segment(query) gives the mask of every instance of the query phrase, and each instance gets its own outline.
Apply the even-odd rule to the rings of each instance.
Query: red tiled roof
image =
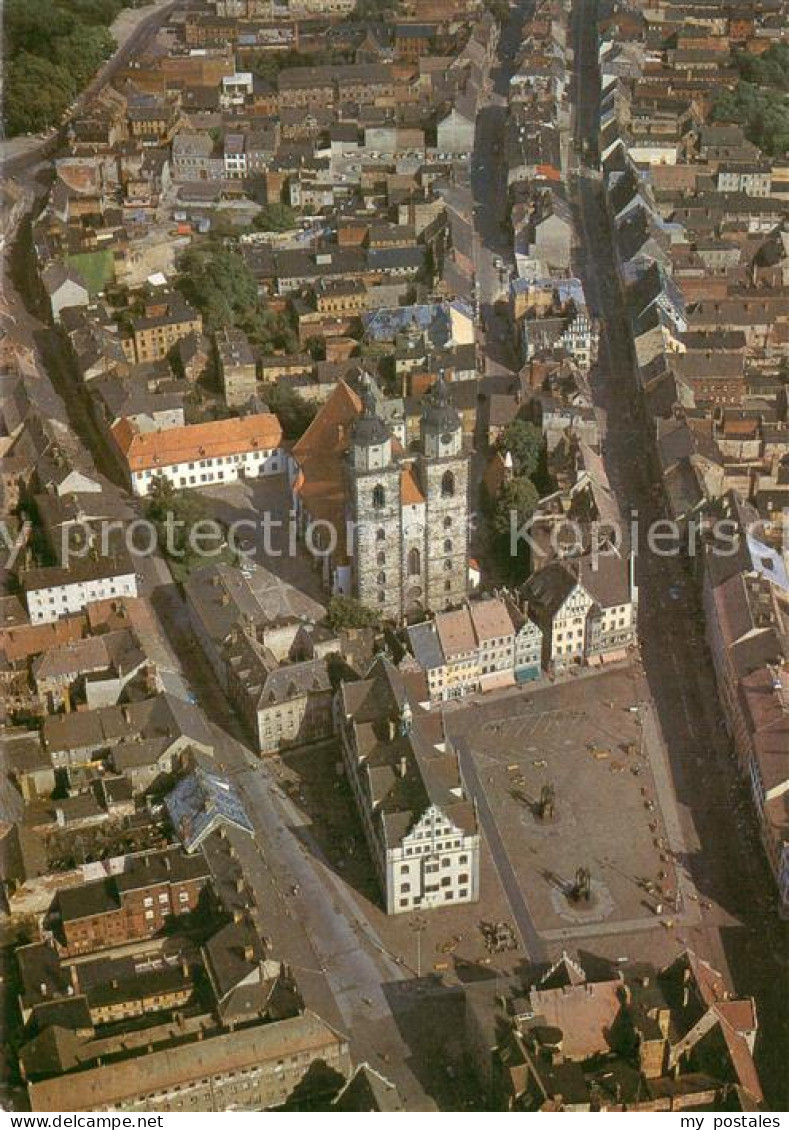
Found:
[[[346,554],[345,533],[345,503],[344,458],[349,444],[351,425],[362,410],[361,400],[345,381],[341,379],[306,431],[294,445],[292,453],[299,465],[300,475],[296,482],[296,489],[311,519],[330,522],[337,533],[336,557],[341,558]]]
[[[150,470],[194,460],[220,457],[256,449],[273,451],[282,444],[282,427],[274,413],[262,413],[241,418],[215,421],[148,432],[138,432],[127,418],[120,420],[112,429],[114,437],[129,466],[130,471]]]
[[[401,496],[403,505],[417,505],[425,503],[425,497],[418,483],[412,466],[408,466],[402,471],[401,478]]]

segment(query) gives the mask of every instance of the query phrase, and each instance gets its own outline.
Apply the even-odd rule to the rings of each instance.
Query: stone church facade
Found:
[[[364,409],[352,428],[348,467],[349,518],[354,532],[351,559],[352,594],[390,619],[414,618],[428,610],[438,611],[457,604],[466,597],[468,584],[468,458],[463,454],[461,421],[443,380],[426,399],[421,424],[420,451],[414,458],[401,455],[383,421],[376,415],[371,398],[365,398]]]
[[[293,450],[291,471],[294,499],[302,533],[313,523],[326,523],[340,532],[334,547],[322,560],[324,581],[330,592],[353,596],[391,621],[418,620],[428,611],[440,611],[463,602],[468,590],[468,457],[463,453],[461,421],[446,383],[441,378],[424,400],[418,451],[406,453],[376,409],[374,390],[369,384],[357,393],[342,381]]]

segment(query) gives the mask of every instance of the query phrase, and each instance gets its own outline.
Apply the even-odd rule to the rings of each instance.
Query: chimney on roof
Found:
[[[404,754],[399,760],[398,770],[398,774],[402,780],[405,778],[407,773],[407,760]]]
[[[164,867],[167,872],[170,872],[172,868],[172,861],[170,855],[167,853],[164,857]]]
[[[244,917],[243,910],[239,908],[234,908],[233,913],[233,919],[234,923],[239,924],[243,921]]]
[[[243,875],[239,875],[235,881],[235,889],[237,893],[242,893],[245,887],[245,883]]]
[[[244,947],[244,960],[247,962],[252,962],[254,959],[254,947],[250,944],[246,944]]]
[[[74,992],[80,992],[80,984],[77,964],[72,964],[69,968],[70,979]]]

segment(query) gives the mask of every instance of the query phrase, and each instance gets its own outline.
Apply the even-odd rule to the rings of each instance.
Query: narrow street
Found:
[[[644,697],[652,697],[669,758],[689,856],[681,862],[702,898],[712,904],[698,927],[688,932],[687,943],[718,967],[728,968],[737,991],[756,996],[760,1022],[757,1057],[771,1109],[786,1109],[786,930],[774,914],[775,891],[753,822],[745,786],[736,771],[719,707],[711,660],[705,644],[701,608],[688,560],[683,557],[657,557],[646,550],[644,530],[663,515],[650,478],[647,453],[653,442],[637,410],[635,365],[629,324],[600,184],[592,169],[580,169],[574,192],[581,238],[580,268],[591,304],[601,319],[600,359],[593,390],[596,402],[607,414],[605,465],[624,514],[637,513],[641,535],[637,571],[640,592],[639,631],[644,673]],[[596,153],[599,83],[595,0],[576,0],[575,16],[577,104],[583,108],[576,121],[576,141],[586,140],[588,155]]]
[[[378,1067],[384,1066],[412,1109],[434,1109],[434,1104],[410,1065],[408,1046],[402,1034],[403,1017],[393,1015],[392,1000],[408,1005],[408,997],[391,989],[410,978],[410,971],[394,962],[386,952],[349,886],[328,865],[311,833],[309,823],[280,787],[276,759],[262,760],[250,751],[250,738],[224,694],[191,629],[185,604],[179,588],[173,583],[156,586],[151,599],[202,710],[219,732],[217,758],[240,790],[255,831],[254,844],[244,838],[236,844],[244,872],[255,893],[260,929],[287,953],[308,1005],[348,1035],[356,1061],[376,1054]]]
[[[481,318],[480,331],[484,336],[485,375],[509,377],[517,366],[508,316],[496,310],[496,300],[507,298],[509,273],[514,267],[511,234],[508,224],[508,208],[506,144],[507,102],[510,80],[515,70],[524,20],[533,7],[532,0],[523,0],[510,13],[510,18],[502,27],[497,50],[497,59],[491,70],[491,92],[489,102],[482,107],[477,117],[475,147],[472,157],[470,175],[473,199],[474,251],[477,297]]]

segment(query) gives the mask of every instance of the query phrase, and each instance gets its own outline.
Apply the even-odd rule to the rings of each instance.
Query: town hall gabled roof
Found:
[[[438,808],[452,824],[469,834],[475,834],[477,829],[474,805],[464,796],[456,754],[446,747],[442,720],[439,715],[426,712],[417,703],[426,696],[423,674],[410,676],[400,671],[385,657],[378,657],[365,680],[343,685],[341,694],[342,710],[352,721],[355,753],[360,763],[360,776],[368,793],[367,804],[381,823],[384,842],[390,848],[399,844],[432,806]]]

